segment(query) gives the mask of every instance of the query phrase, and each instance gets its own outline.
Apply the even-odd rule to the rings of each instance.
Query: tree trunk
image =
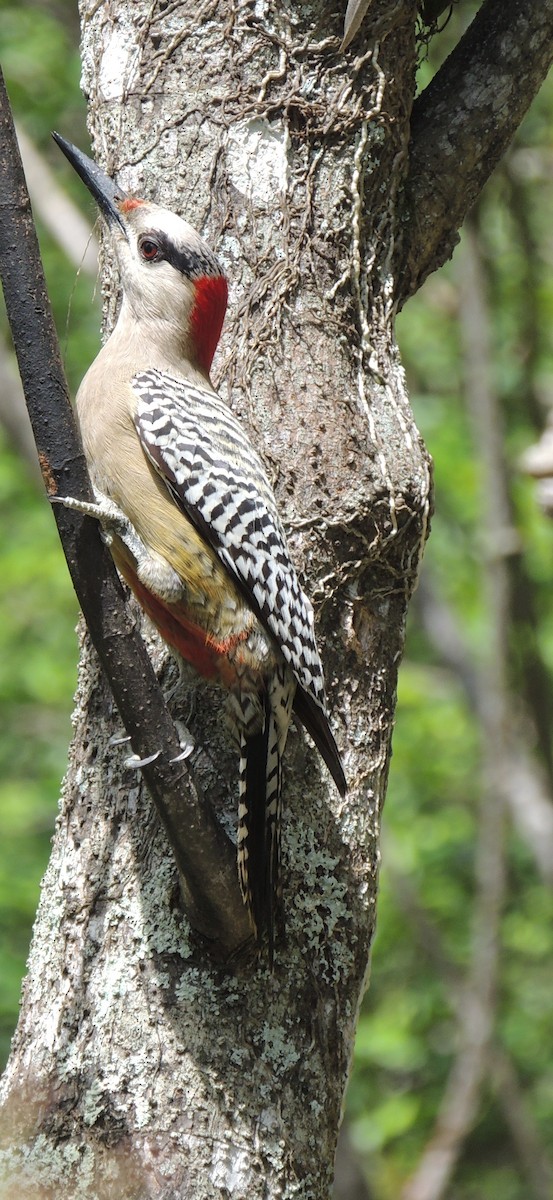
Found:
[[[406,613],[429,523],[430,465],[411,416],[394,337],[394,306],[402,292],[394,273],[403,253],[399,195],[406,171],[415,62],[415,2],[373,4],[369,39],[346,56],[337,54],[343,16],[321,0],[296,5],[208,0],[198,4],[82,0],[84,76],[95,156],[128,190],[178,209],[217,250],[230,276],[230,308],[215,378],[269,466],[293,554],[315,608],[335,734],[343,751],[350,791],[342,803],[309,741],[292,731],[286,758],[283,841],[283,885],[286,938],[278,945],[274,974],[262,960],[219,966],[183,916],[174,864],[143,781],[126,766],[112,699],[86,638],[83,642],[74,736],[51,860],[43,887],[20,1019],[4,1081],[5,1177],[17,1197],[209,1200],[213,1197],[322,1199],[329,1197],[340,1113],[375,919],[379,822],[387,779],[396,685]],[[220,698],[212,689],[194,687],[180,708],[194,736],[197,777],[228,829],[236,825],[236,754],[227,743]],[[161,646],[146,631],[156,663],[170,677]]]

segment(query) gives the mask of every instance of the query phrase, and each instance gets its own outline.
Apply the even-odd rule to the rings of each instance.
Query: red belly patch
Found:
[[[249,636],[249,630],[244,630],[221,641],[190,620],[181,606],[169,606],[144,587],[128,563],[119,559],[118,564],[121,571],[139,603],[166,642],[172,647],[204,678],[217,681],[230,689],[236,682],[236,667],[229,661],[228,654]]]

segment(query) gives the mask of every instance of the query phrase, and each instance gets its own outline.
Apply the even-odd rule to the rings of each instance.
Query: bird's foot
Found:
[[[93,503],[70,497],[52,497],[52,502],[61,504],[70,510],[79,512],[83,515],[92,517],[100,523],[105,541],[109,546],[116,536],[126,546],[137,563],[148,558],[148,552],[144,543],[137,533],[132,524],[117,504],[98,490],[94,488],[96,499]]]

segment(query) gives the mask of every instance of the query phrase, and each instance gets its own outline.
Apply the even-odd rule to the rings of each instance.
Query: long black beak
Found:
[[[56,132],[52,132],[53,138],[91,193],[109,224],[117,222],[126,234],[125,224],[116,203],[127,199],[126,193],[89,158],[76,147]]]

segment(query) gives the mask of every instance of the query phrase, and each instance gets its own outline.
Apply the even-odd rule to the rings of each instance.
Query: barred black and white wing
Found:
[[[294,709],[322,754],[342,795],[347,787],[338,751],[328,724],[322,668],[314,636],[312,608],[302,590],[289,554],[274,497],[262,463],[229,407],[214,392],[154,369],[136,374],[131,383],[137,399],[135,423],[145,453],[179,504],[204,538],[211,545],[263,625],[279,647],[298,683]]]

